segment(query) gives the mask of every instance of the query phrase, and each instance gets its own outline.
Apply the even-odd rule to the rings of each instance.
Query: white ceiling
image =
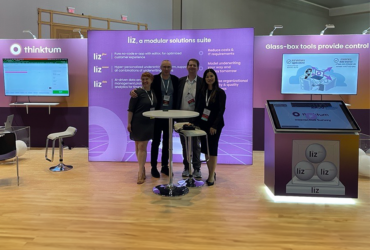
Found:
[[[297,0],[299,1],[308,4],[315,5],[315,6],[329,10],[329,15],[332,16],[348,15],[352,14],[365,13],[370,13],[370,0]]]
[[[363,4],[370,3],[370,0],[306,0],[306,2],[310,2],[330,9],[332,8],[345,7],[347,7],[353,5]]]

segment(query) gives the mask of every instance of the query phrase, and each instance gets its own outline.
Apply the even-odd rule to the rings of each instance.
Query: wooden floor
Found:
[[[68,172],[54,173],[48,170],[51,164],[44,159],[44,149],[31,149],[20,160],[21,185],[17,187],[15,173],[15,164],[0,164],[0,250],[27,249],[37,250],[62,249],[100,250],[119,249],[166,249],[170,250],[193,249],[244,249],[295,249],[300,250],[337,249],[370,249],[370,179],[359,178],[359,198],[355,205],[343,205],[274,203],[265,192],[263,181],[263,152],[254,152],[254,164],[250,166],[238,165],[218,165],[216,185],[211,187],[192,188],[186,196],[171,198],[158,196],[152,193],[152,188],[156,185],[168,183],[168,176],[154,179],[147,172],[147,181],[142,185],[136,185],[138,167],[135,163],[99,162],[88,162],[86,148],[76,148],[64,151],[66,163],[74,165],[74,169]],[[181,178],[182,166],[176,163],[174,170],[176,182]],[[203,178],[207,178],[206,166],[203,166]]]

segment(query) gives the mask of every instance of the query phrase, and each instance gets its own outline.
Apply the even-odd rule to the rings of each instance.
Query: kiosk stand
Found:
[[[342,101],[267,101],[265,116],[265,184],[274,195],[287,196],[306,196],[329,197],[358,198],[358,163],[359,127]]]

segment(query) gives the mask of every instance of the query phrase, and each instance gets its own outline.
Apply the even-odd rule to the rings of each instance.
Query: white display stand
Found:
[[[28,115],[28,106],[48,106],[49,108],[49,113],[50,115],[51,107],[51,106],[55,106],[61,104],[59,103],[11,103],[8,105],[13,106],[26,106],[26,111]]]

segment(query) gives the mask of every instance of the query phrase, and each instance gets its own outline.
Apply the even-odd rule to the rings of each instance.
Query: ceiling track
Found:
[[[330,8],[317,4],[304,0],[298,0],[301,2],[312,5],[318,7],[328,10],[330,10]]]

